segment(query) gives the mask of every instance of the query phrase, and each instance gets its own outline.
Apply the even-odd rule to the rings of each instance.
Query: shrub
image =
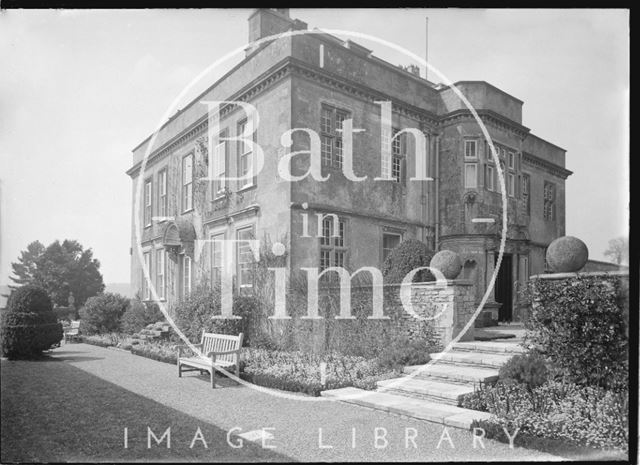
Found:
[[[433,339],[425,338],[415,339],[411,340],[406,336],[393,339],[392,343],[384,346],[379,353],[377,359],[379,366],[385,369],[399,371],[405,366],[410,365],[422,365],[428,363],[430,359],[429,353],[435,351],[435,345]]]
[[[405,276],[414,269],[421,267],[428,267],[434,254],[423,242],[413,239],[409,239],[401,243],[394,249],[389,254],[384,262],[382,272],[384,277],[385,283],[401,283]],[[413,282],[419,282],[432,281],[435,279],[429,270],[421,270],[413,277]]]
[[[218,288],[199,288],[182,301],[177,303],[173,308],[174,322],[190,341],[199,343],[203,331],[216,333],[236,335],[244,332],[244,346],[249,343],[253,330],[252,325],[254,321],[254,311],[258,304],[257,300],[251,296],[234,296],[232,314],[241,317],[240,319],[211,318],[215,315],[221,315],[220,294]]]
[[[531,295],[533,303],[529,317],[526,322],[527,334],[527,343],[533,345],[533,350],[545,356],[560,370],[566,373],[568,380],[582,384],[592,384],[615,388],[623,388],[627,385],[628,373],[628,336],[626,332],[623,305],[620,304],[620,293],[621,281],[619,277],[610,277],[578,275],[572,278],[555,280],[543,279],[531,280]]]
[[[122,331],[128,334],[133,334],[138,332],[144,328],[149,324],[164,320],[164,316],[159,307],[155,302],[151,303],[144,303],[139,300],[131,299],[127,308],[121,319],[121,327]]]
[[[538,387],[545,383],[549,377],[549,373],[546,362],[543,357],[536,353],[520,354],[514,356],[510,359],[500,368],[499,375],[499,379],[504,382],[514,382],[524,384],[530,389]]]
[[[69,321],[75,320],[77,317],[77,310],[73,307],[58,307],[53,309],[53,311],[56,316],[57,320],[62,321],[64,320]]]
[[[80,332],[86,335],[100,333],[116,332],[120,331],[122,317],[129,305],[129,299],[118,294],[112,293],[105,293],[89,298],[79,312],[80,316]]]
[[[513,383],[507,384],[499,382],[496,386],[482,389],[463,399],[462,406],[466,408],[480,407],[496,416],[489,421],[494,425],[497,434],[505,426],[511,433],[518,427],[523,434],[538,437],[568,440],[578,444],[606,448],[616,448],[625,450],[628,446],[628,392],[621,390],[615,391],[593,386],[583,386],[572,383],[550,381],[532,390],[527,389],[525,385]]]
[[[33,358],[39,356],[43,350],[49,350],[51,346],[60,342],[63,337],[62,327],[54,314],[51,300],[44,289],[31,285],[26,285],[15,290],[11,295],[8,302],[7,310],[2,312],[2,320],[0,330],[0,337],[2,341],[2,354],[10,359],[21,358]]]

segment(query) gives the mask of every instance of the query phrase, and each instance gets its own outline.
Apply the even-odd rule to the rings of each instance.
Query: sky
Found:
[[[39,240],[46,245],[57,239],[75,239],[94,250],[106,283],[130,281],[131,179],[124,173],[132,164],[131,150],[156,129],[172,102],[196,76],[223,55],[248,43],[247,9],[184,10],[0,10],[0,266],[0,285],[9,283],[10,265],[30,241]],[[628,234],[629,173],[629,15],[627,10],[565,10],[397,9],[393,10],[291,9],[291,16],[307,22],[310,28],[342,29],[376,36],[425,57],[425,17],[429,17],[429,63],[451,80],[485,80],[523,101],[523,122],[533,133],[567,150],[566,167],[575,173],[566,180],[566,233],[585,240],[592,259],[602,260],[609,239]],[[380,44],[354,40],[374,50],[374,55],[396,64],[410,64],[413,60]],[[186,97],[194,97],[243,57],[238,56],[197,83]]]

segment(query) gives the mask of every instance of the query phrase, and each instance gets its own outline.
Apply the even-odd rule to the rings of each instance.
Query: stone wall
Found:
[[[403,306],[400,285],[383,285],[384,316],[389,319],[368,319],[372,314],[372,286],[352,286],[351,301],[353,319],[335,319],[339,312],[339,287],[331,287],[321,290],[319,302],[319,312],[321,319],[305,319],[295,315],[291,320],[274,322],[272,327],[275,337],[283,342],[287,340],[294,347],[304,351],[317,353],[329,350],[345,351],[356,337],[371,337],[368,343],[379,346],[394,338],[407,338],[412,341],[432,334],[443,347],[458,335],[472,316],[476,308],[473,283],[465,280],[452,280],[445,285],[433,282],[423,283],[414,283],[408,295],[412,307],[408,310]],[[460,339],[462,341],[473,340],[473,324],[470,328]]]

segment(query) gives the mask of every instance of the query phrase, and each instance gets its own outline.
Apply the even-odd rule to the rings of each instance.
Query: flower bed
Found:
[[[384,379],[398,374],[387,371],[375,360],[368,360],[362,357],[348,356],[333,353],[320,355],[298,352],[271,351],[263,349],[254,349],[248,348],[243,350],[241,366],[245,378],[257,384],[268,387],[297,392],[301,392],[317,396],[324,390],[353,386],[365,389],[375,389],[377,380]]]
[[[120,338],[117,334],[113,333],[111,334],[82,335],[80,337],[81,342],[102,347],[108,347],[117,346]]]
[[[401,368],[394,363],[392,369],[387,358],[368,359],[357,356],[348,356],[336,353],[331,353],[319,355],[301,352],[290,352],[246,347],[242,349],[240,367],[242,378],[255,384],[267,387],[319,396],[321,391],[351,386],[369,390],[375,389],[377,381],[398,376]],[[104,347],[118,347],[130,351],[132,354],[175,365],[177,361],[176,344],[165,341],[140,341],[114,333],[102,335],[82,336],[83,342]]]
[[[240,367],[242,378],[258,385],[317,396],[324,390],[352,386],[370,390],[376,388],[376,381],[396,376],[398,372],[387,369],[377,360],[368,360],[362,357],[333,354],[316,355],[299,352],[274,351],[264,349],[242,348]],[[176,364],[176,343],[159,342],[142,342],[129,347],[132,354],[167,363]],[[86,342],[105,347],[117,345],[109,335],[101,336],[85,336]],[[325,363],[324,379],[322,367]],[[128,345],[120,343],[123,348]]]
[[[155,360],[168,363],[175,364],[177,363],[177,354],[176,345],[162,342],[145,342],[131,346],[130,350],[132,354],[141,356]]]
[[[487,411],[495,415],[491,420],[474,425],[484,428],[488,437],[508,441],[501,428],[505,427],[511,432],[520,427],[521,441],[525,441],[527,436],[532,437],[567,440],[578,444],[609,449],[628,450],[628,391],[622,390],[614,391],[592,386],[583,386],[555,381],[550,381],[534,389],[529,389],[523,384],[498,382],[494,387],[487,387],[464,397],[461,407]]]

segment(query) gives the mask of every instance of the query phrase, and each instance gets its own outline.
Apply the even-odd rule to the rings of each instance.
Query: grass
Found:
[[[290,459],[246,441],[242,449],[233,449],[226,442],[226,431],[156,402],[128,391],[63,362],[45,357],[37,361],[1,361],[1,437],[2,445],[0,461],[4,463],[19,462],[174,461],[289,461]],[[166,449],[166,442],[158,447],[152,440],[152,447],[147,449],[147,425],[159,437],[171,425],[171,449]],[[208,450],[198,441],[192,450],[189,446],[199,426],[208,445]],[[128,449],[123,448],[124,427],[129,431]],[[74,356],[76,360],[88,357]]]

